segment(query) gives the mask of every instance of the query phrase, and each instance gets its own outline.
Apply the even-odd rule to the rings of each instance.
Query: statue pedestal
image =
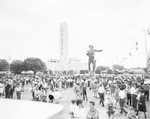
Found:
[[[89,75],[92,76],[96,75],[95,74],[95,70],[93,73],[93,71],[89,71]]]

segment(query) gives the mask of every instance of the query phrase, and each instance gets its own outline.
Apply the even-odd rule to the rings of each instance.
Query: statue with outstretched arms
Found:
[[[94,49],[94,46],[93,45],[89,45],[89,50],[87,52],[88,58],[89,56],[88,63],[88,68],[91,73],[91,66],[90,66],[92,62],[93,68],[93,74],[95,72],[96,62],[95,57],[94,59],[95,53],[96,52],[102,52],[104,50],[98,50]]]

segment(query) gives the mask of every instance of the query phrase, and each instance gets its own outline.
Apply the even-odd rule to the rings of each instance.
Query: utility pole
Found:
[[[147,35],[150,35],[148,34],[150,31],[149,30],[150,28],[146,29],[142,29],[143,32],[144,30],[144,34],[145,44],[145,49],[146,57],[146,61],[148,58],[148,53],[147,40]],[[146,68],[147,66],[147,60],[146,62]]]

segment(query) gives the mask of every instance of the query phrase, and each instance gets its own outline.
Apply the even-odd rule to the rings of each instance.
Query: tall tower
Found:
[[[68,68],[68,29],[67,22],[64,22],[60,24],[59,35],[60,40],[59,41],[59,46],[60,50],[59,48],[60,60],[60,66],[59,64],[60,68],[61,71],[69,69]]]

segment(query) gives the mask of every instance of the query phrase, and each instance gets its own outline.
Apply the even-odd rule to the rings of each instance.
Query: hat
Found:
[[[92,45],[90,45],[88,46],[94,48],[94,46]]]
[[[137,110],[135,108],[131,108],[130,110],[134,110],[136,113]]]
[[[54,96],[50,94],[49,96],[48,96],[50,100],[53,100],[54,98]]]

